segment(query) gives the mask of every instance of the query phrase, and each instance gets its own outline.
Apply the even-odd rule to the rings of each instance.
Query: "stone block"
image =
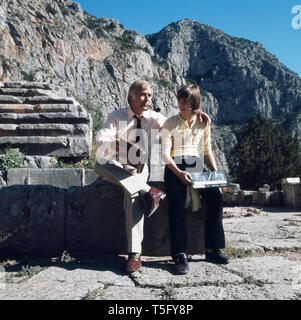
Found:
[[[69,188],[66,192],[66,247],[68,252],[83,252],[90,253],[92,252],[100,254],[107,253],[126,253],[125,217],[123,211],[123,193],[122,189],[104,181],[100,181],[84,187],[75,187]]]
[[[66,113],[70,112],[74,113],[78,112],[78,107],[68,104],[39,104],[35,105],[25,104],[1,104],[0,107],[0,113],[50,113],[59,112]]]
[[[50,185],[64,189],[66,189],[72,186],[82,186],[83,180],[83,174],[84,169],[78,168],[74,169],[8,169],[7,174],[7,186],[18,184],[35,185]]]
[[[83,187],[74,187],[67,190],[66,197],[66,247],[68,252],[103,253],[127,254],[125,223],[125,218],[123,210],[123,193],[122,189],[103,180],[98,180],[90,185]],[[145,217],[144,228],[144,240],[142,246],[143,255],[154,256],[170,256],[169,226],[168,217],[168,202],[166,197],[162,202],[158,210],[149,218]],[[197,213],[187,212],[188,246],[188,252],[191,254],[199,254],[204,252],[204,235],[205,207]],[[162,188],[162,183],[151,183]]]
[[[15,135],[17,134],[18,125],[12,124],[0,124],[0,136]]]
[[[151,256],[170,256],[169,222],[168,213],[168,200],[167,196],[162,202],[159,209],[149,218],[145,218],[145,228],[143,246],[143,254]],[[188,241],[187,245],[188,254],[201,254],[205,252],[204,242],[205,232],[205,207],[202,207],[199,212],[193,213],[187,210],[186,218]]]
[[[71,98],[58,97],[42,96],[34,96],[32,97],[26,97],[24,101],[25,104],[36,104],[47,103],[60,104],[62,103],[71,104],[75,101]]]
[[[253,197],[252,203],[253,205],[264,206],[277,206],[279,207],[283,205],[282,196],[282,192],[278,191],[269,191],[265,192],[257,191],[259,192],[254,192]]]
[[[84,169],[78,168],[71,168],[69,169],[30,169],[30,184],[33,185],[43,184],[47,184],[58,187],[63,189],[67,189],[72,186],[81,186],[83,179],[83,173]]]
[[[103,180],[103,178],[102,178],[98,175],[94,169],[85,169],[84,172],[83,182],[83,186],[89,185],[97,181],[98,180]]]
[[[236,202],[237,198],[237,194],[235,194],[231,192],[224,192],[222,193],[223,201],[224,205],[231,206],[238,204]]]
[[[298,177],[290,177],[292,178],[288,178],[282,179],[282,184],[291,183],[300,183],[300,178]]]
[[[282,183],[283,195],[283,203],[285,207],[296,208],[301,208],[301,183]]]
[[[0,101],[1,105],[3,103],[7,104],[8,103],[22,103],[22,100],[18,98],[11,95],[1,95],[0,93]]]
[[[27,155],[40,155],[47,156],[70,157],[79,157],[88,156],[90,152],[91,148],[91,142],[87,138],[81,137],[58,137],[26,136],[5,137],[0,137],[0,145],[2,144],[8,146],[12,148],[18,148],[22,151],[26,152]]]
[[[51,91],[47,90],[30,88],[0,88],[0,94],[17,96],[21,96],[23,97],[28,96],[39,95],[43,96],[47,96]]]
[[[16,185],[28,185],[30,180],[30,169],[28,168],[10,168],[12,169],[8,169],[7,172],[6,176],[7,186]]]
[[[274,206],[279,207],[283,205],[283,192],[279,191],[273,191],[275,192],[271,192],[268,199],[268,206]]]
[[[36,82],[18,81],[12,81],[8,82],[5,82],[4,84],[4,88],[32,88],[39,89],[54,90],[54,86],[52,84],[44,82]]]
[[[259,192],[254,192],[253,200],[252,203],[253,205],[266,206],[268,205],[268,200],[270,192],[261,192],[257,191]]]
[[[65,219],[65,191],[61,189],[50,186],[23,186],[18,185],[14,186],[0,188],[0,215],[1,219],[0,230],[0,257],[41,256],[56,255],[64,250]]]
[[[18,126],[18,132],[14,135],[27,136],[56,136],[69,135],[73,135],[74,133],[74,126],[70,124],[21,124],[19,125]]]
[[[237,202],[239,206],[248,206],[252,205],[253,194],[257,191],[248,191],[244,190],[237,193]]]
[[[257,205],[258,203],[258,192],[254,192],[252,196],[252,205]]]
[[[24,159],[24,163],[26,167],[30,168],[34,168],[38,169],[38,168],[42,169],[46,169],[49,168],[55,164],[57,164],[57,160],[55,157],[41,156],[25,156]]]
[[[161,202],[160,206],[154,214],[149,218],[145,218],[143,249],[143,254],[151,256],[170,256],[170,244],[168,208],[168,199],[167,197]],[[188,240],[187,246],[188,254],[200,254],[204,253],[205,249],[204,245],[205,233],[206,206],[204,204],[198,212],[193,213],[189,210],[186,211],[187,234]],[[165,190],[164,182],[150,182],[149,185]]]

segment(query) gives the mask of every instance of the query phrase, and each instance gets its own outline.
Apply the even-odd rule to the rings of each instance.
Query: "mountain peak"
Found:
[[[182,75],[190,82],[195,82],[203,89],[211,93],[218,100],[216,105],[218,109],[216,113],[218,123],[245,122],[251,116],[259,112],[270,118],[284,116],[288,111],[293,113],[301,102],[301,79],[284,65],[272,54],[263,48],[261,44],[245,39],[231,36],[215,28],[201,24],[193,20],[186,19],[172,23],[156,34],[148,35],[147,39],[153,47],[156,54],[165,59],[172,65],[176,73]],[[283,94],[286,89],[299,97],[296,105],[287,94]]]
[[[258,43],[249,40],[231,36],[218,29],[190,19],[186,19],[171,23],[159,32],[145,37],[134,30],[126,30],[116,19],[98,18],[82,10],[79,4],[70,0],[1,0],[0,8],[0,82],[25,80],[30,81],[45,81],[64,86],[67,91],[83,102],[94,118],[95,125],[100,127],[100,120],[113,110],[123,107],[127,104],[127,91],[132,82],[139,79],[144,79],[150,82],[154,88],[153,106],[161,108],[162,112],[168,116],[175,112],[177,102],[174,94],[180,86],[189,83],[196,83],[202,89],[202,109],[211,116],[214,124],[223,125],[244,123],[252,116],[260,112],[269,118],[282,122],[287,119],[286,124],[290,131],[301,138],[301,122],[295,121],[301,114],[301,79],[293,72],[280,63],[274,55],[266,50]]]

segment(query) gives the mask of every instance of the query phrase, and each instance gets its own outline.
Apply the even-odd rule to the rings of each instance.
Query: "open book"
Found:
[[[205,172],[191,172],[192,179],[191,184],[194,189],[203,188],[218,187],[229,186],[229,181],[228,176],[225,170],[217,170],[219,171]]]

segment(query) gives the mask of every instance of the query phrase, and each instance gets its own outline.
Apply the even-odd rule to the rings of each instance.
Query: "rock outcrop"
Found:
[[[91,117],[88,113],[74,98],[66,97],[54,91],[54,87],[47,83],[29,82],[6,82],[3,87],[0,87],[0,148],[18,148],[28,155],[39,156],[76,157],[84,157],[89,155],[92,147],[92,121]]]

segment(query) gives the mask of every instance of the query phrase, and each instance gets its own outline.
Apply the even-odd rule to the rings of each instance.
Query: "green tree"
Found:
[[[245,189],[252,189],[260,187],[265,183],[269,184],[272,189],[280,189],[281,185],[281,179],[294,176],[301,176],[301,154],[300,145],[298,139],[289,134],[279,125],[274,126],[273,123],[260,114],[258,114],[250,119],[246,127],[241,133],[240,137],[236,146],[231,150],[229,166],[230,168],[230,175]]]

